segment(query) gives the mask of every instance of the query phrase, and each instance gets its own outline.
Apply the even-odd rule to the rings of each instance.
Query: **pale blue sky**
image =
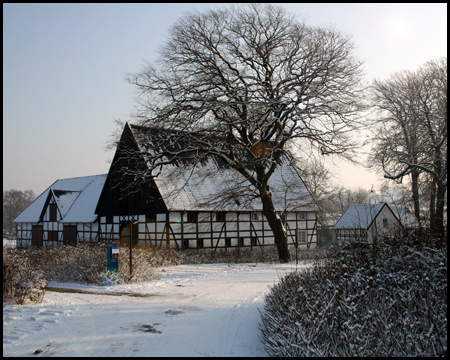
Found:
[[[187,11],[222,8],[228,4],[212,3],[156,3],[150,4],[3,4],[3,189],[31,189],[38,195],[57,179],[107,173],[113,152],[105,152],[105,144],[115,127],[114,119],[126,120],[133,109],[134,89],[124,81],[125,74],[141,70],[145,60],[151,61],[156,58],[159,46],[163,44],[168,27]],[[447,4],[290,4],[282,4],[285,8],[314,25],[333,24],[340,30],[353,35],[358,57],[366,60],[364,68],[367,80],[388,78],[391,73],[408,69],[414,70],[426,61],[447,55]],[[341,168],[335,168],[339,177],[336,182],[352,188],[360,186],[367,189],[377,182],[377,176],[366,172],[362,168],[340,163]]]

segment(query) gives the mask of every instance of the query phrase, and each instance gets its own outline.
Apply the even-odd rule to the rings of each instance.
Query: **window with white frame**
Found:
[[[298,243],[306,243],[307,241],[307,231],[303,230],[297,230],[297,237]]]
[[[258,213],[256,212],[252,212],[251,215],[251,220],[254,221],[258,221],[259,219]]]

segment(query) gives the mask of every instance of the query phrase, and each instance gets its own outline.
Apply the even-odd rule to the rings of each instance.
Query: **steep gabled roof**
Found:
[[[385,206],[392,212],[390,208],[387,203],[379,203],[375,204],[369,204],[353,205],[349,205],[346,210],[341,217],[333,227],[335,229],[368,229],[381,211]]]
[[[52,196],[55,200],[62,218],[61,222],[74,222],[87,223],[94,222],[97,218],[94,212],[101,191],[106,178],[106,174],[98,175],[65,179],[57,180],[31,203],[28,207],[17,216],[12,222],[16,223],[27,222],[35,223],[42,221],[42,217],[49,202]]]
[[[394,213],[404,227],[409,228],[415,228],[419,227],[419,222],[415,215],[406,207],[400,207],[392,206],[391,208]]]
[[[195,164],[191,163],[187,158],[170,165],[163,166],[160,174],[153,179],[168,210],[203,211],[245,211],[262,210],[262,203],[253,192],[248,182],[242,175],[219,160],[211,156]],[[307,188],[299,174],[286,157],[277,167],[269,180],[269,185],[272,191],[272,197],[277,211],[289,210],[294,211],[320,211],[320,208]],[[132,133],[138,147],[144,152],[150,139],[158,130],[127,124]],[[180,146],[175,142],[167,146]],[[190,137],[186,137],[187,142]]]

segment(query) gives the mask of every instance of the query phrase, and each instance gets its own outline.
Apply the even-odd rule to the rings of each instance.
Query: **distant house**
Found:
[[[376,237],[380,237],[396,235],[403,227],[399,220],[387,203],[379,203],[375,204],[349,205],[348,207],[333,227],[335,239],[339,243],[355,242],[372,243]]]
[[[124,176],[124,169],[143,169],[146,165],[143,158],[134,157],[131,161],[127,155],[128,150],[147,151],[145,146],[151,142],[152,133],[159,130],[126,124],[121,137],[95,212],[100,218],[99,238],[105,241],[118,241],[153,246],[182,249],[187,248],[201,248],[218,249],[274,245],[274,239],[269,224],[263,215],[261,202],[252,192],[243,176],[211,157],[198,164],[193,164],[187,158],[170,165],[163,166],[159,177],[147,178],[146,182],[136,187],[137,178]],[[296,170],[287,158],[277,168],[269,182],[276,209],[284,220],[288,235],[288,244],[299,244],[303,248],[315,247],[317,243],[317,212],[321,210]]]
[[[38,197],[12,221],[16,226],[16,236],[20,246],[36,245],[58,246],[63,244],[74,245],[80,242],[98,240],[98,227],[97,216],[94,211],[107,174],[99,175],[57,180]]]

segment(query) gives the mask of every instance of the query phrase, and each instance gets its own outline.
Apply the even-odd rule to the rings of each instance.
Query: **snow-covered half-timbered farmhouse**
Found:
[[[349,205],[340,218],[333,227],[335,239],[339,243],[344,244],[349,242],[366,243],[373,243],[374,239],[378,237],[393,236],[398,234],[403,228],[402,224],[387,203],[377,203],[373,204]]]
[[[131,241],[136,244],[182,249],[187,248],[207,248],[214,249],[274,245],[273,233],[263,215],[260,199],[249,199],[250,191],[245,179],[234,170],[221,166],[212,158],[196,165],[180,163],[163,166],[161,173],[157,176],[149,179],[137,189],[129,184],[135,183],[136,178],[124,176],[124,168],[138,168],[145,165],[144,159],[127,159],[127,150],[145,151],[144,144],[148,142],[152,129],[126,124],[121,137],[96,209],[100,224],[99,231],[99,238],[108,241],[117,240],[127,243]],[[316,214],[320,209],[294,167],[287,162],[279,165],[269,181],[277,211],[285,221],[289,244],[297,244],[303,249],[317,246],[317,227]]]
[[[57,180],[39,196],[23,211],[12,221],[16,226],[16,235],[20,246],[39,245],[55,246],[64,244],[75,245],[81,242],[98,240],[99,228],[98,217],[94,212],[107,175],[99,175],[73,178]]]
[[[251,198],[251,190],[245,180],[236,171],[220,165],[212,158],[196,165],[181,162],[163,167],[160,175],[149,179],[144,183],[138,183],[134,177],[125,175],[125,169],[145,167],[144,158],[133,157],[130,161],[129,150],[142,151],[152,129],[126,124],[107,175],[100,175],[59,180],[54,183],[20,214],[13,221],[16,225],[18,239],[22,245],[46,245],[75,244],[86,241],[119,242],[178,249],[191,248],[206,248],[215,249],[247,247],[260,247],[274,244],[273,234],[262,212],[262,204],[258,198]],[[320,209],[296,170],[286,158],[270,178],[269,183],[276,208],[284,222],[288,233],[288,243],[303,248],[317,247],[317,213]]]

